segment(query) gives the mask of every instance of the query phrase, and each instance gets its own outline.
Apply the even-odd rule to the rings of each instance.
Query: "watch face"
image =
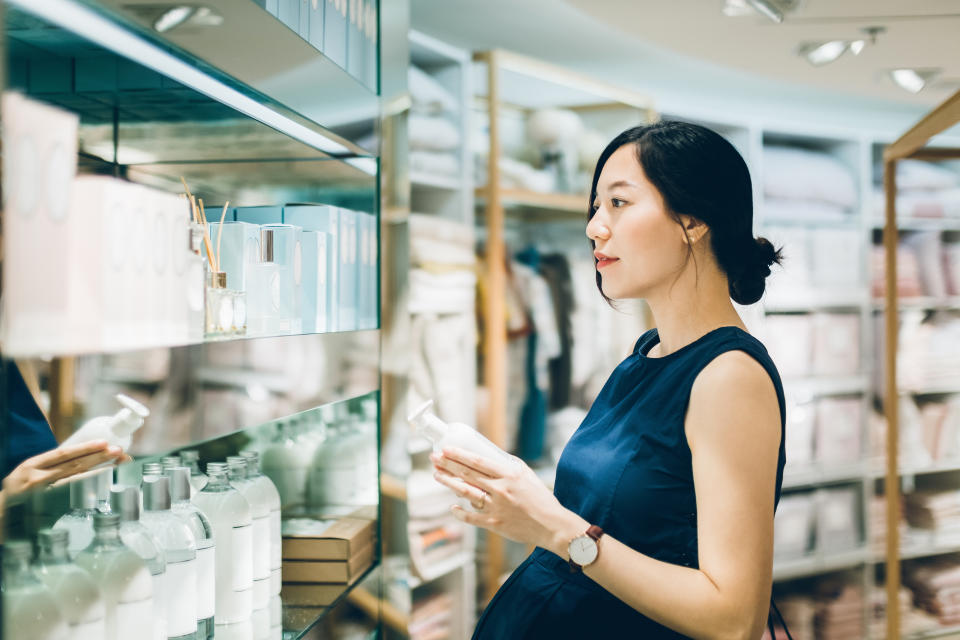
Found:
[[[571,558],[577,565],[584,566],[591,564],[597,558],[598,552],[597,542],[588,536],[584,535],[571,540],[568,550]]]

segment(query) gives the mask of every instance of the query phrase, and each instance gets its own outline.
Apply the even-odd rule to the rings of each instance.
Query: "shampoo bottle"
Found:
[[[66,531],[68,535],[68,553],[72,559],[82,550],[87,547],[94,538],[93,517],[98,511],[98,491],[101,481],[99,477],[95,475],[85,477],[70,483],[70,511],[59,518],[54,525],[53,529]]]
[[[250,481],[260,488],[270,509],[269,521],[270,537],[270,560],[271,580],[270,595],[279,595],[281,590],[282,547],[281,526],[281,503],[278,490],[270,479],[260,471],[259,458],[259,453],[255,451],[245,451],[241,454],[247,461],[247,476]]]
[[[106,440],[111,445],[120,447],[125,450],[130,447],[132,434],[143,425],[145,418],[149,416],[149,410],[142,404],[123,394],[118,394],[114,397],[123,407],[115,414],[111,416],[103,416],[91,419],[62,443],[64,445],[76,444],[96,440]]]
[[[152,629],[153,622],[152,580],[147,566],[137,554],[123,544],[120,537],[120,517],[116,514],[97,513],[94,517],[95,536],[93,542],[77,556],[76,563],[86,570],[100,586],[105,604],[106,640],[123,640],[140,637],[146,629]]]
[[[53,594],[69,628],[69,632],[71,640],[102,640],[105,633],[105,609],[100,590],[87,572],[71,562],[68,555],[68,534],[66,530],[43,529],[38,532],[39,557],[35,567],[35,573]]]
[[[16,540],[6,542],[3,546],[3,577],[2,585],[3,607],[3,620],[2,635],[5,640],[66,640],[71,637],[66,621],[57,604],[56,597],[45,584],[38,579],[29,566],[32,554],[31,544],[27,541]]]
[[[458,423],[446,423],[438,418],[431,410],[433,404],[433,400],[428,400],[408,417],[408,421],[416,428],[418,432],[432,442],[436,451],[448,446],[455,446],[489,459],[498,461],[509,466],[513,469],[517,468],[518,464],[515,458],[495,445],[476,430],[466,424]]]
[[[240,456],[229,456],[227,460],[230,483],[247,501],[251,508],[253,539],[252,559],[253,565],[253,579],[252,606],[255,611],[268,608],[271,592],[270,579],[271,575],[270,556],[270,506],[269,496],[264,493],[262,485],[255,483],[247,477],[247,459]]]
[[[190,469],[190,482],[192,487],[191,494],[191,498],[205,486],[208,480],[206,475],[201,472],[199,465],[199,452],[195,450],[187,450],[181,452],[180,457],[182,464]]]

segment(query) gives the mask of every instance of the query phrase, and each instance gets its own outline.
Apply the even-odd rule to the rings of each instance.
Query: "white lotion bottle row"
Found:
[[[15,540],[6,542],[3,548],[3,639],[8,640],[67,640],[71,637],[68,625],[58,605],[56,596],[44,583],[40,581],[31,569],[32,546],[29,541]]]
[[[73,640],[103,640],[105,633],[105,608],[101,592],[88,573],[70,561],[68,553],[68,533],[64,530],[44,529],[38,532],[39,557],[35,567],[36,575],[52,592],[69,628],[69,637]]]
[[[239,456],[229,456],[227,460],[230,483],[248,502],[251,511],[254,543],[252,550],[253,583],[252,604],[254,610],[266,609],[269,605],[271,568],[270,563],[270,506],[269,497],[262,492],[262,485],[256,484],[247,478],[247,459]]]
[[[87,571],[101,588],[105,606],[105,640],[125,640],[138,637],[153,625],[153,583],[147,566],[139,556],[123,544],[120,537],[120,517],[115,514],[98,513],[93,517],[95,535],[93,543],[77,555],[76,563]]]
[[[247,478],[254,486],[259,488],[260,495],[269,508],[269,528],[270,552],[269,556],[270,576],[270,595],[277,596],[281,593],[282,579],[281,573],[282,567],[281,502],[279,492],[271,480],[260,471],[259,453],[255,451],[244,451],[240,455],[247,460]]]

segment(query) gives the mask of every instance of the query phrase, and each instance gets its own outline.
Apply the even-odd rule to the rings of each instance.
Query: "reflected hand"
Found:
[[[432,454],[431,459],[437,470],[434,477],[461,497],[468,499],[477,511],[472,513],[455,504],[451,509],[454,515],[462,521],[487,529],[512,540],[553,550],[558,531],[579,530],[581,518],[561,505],[555,496],[527,465],[516,459],[517,467],[510,468],[496,460],[491,460],[456,447],[443,449],[442,455]]]
[[[89,442],[59,447],[29,458],[16,467],[2,482],[3,492],[7,498],[11,497],[37,487],[47,486],[70,477],[87,471],[99,465],[106,463],[118,464],[132,460],[120,447],[114,446],[103,440]]]

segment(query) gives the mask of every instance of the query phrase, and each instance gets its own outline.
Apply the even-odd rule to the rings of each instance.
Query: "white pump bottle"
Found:
[[[517,459],[512,456],[494,444],[475,429],[463,423],[447,423],[438,418],[431,410],[434,400],[428,400],[414,411],[407,419],[416,428],[418,432],[432,442],[435,450],[450,446],[462,448],[485,458],[498,461],[509,466],[512,471],[518,467]]]
[[[135,400],[123,394],[118,394],[114,397],[123,407],[115,414],[111,416],[102,416],[91,419],[64,441],[62,445],[78,444],[95,440],[105,440],[112,446],[118,446],[125,450],[130,447],[132,434],[143,425],[145,418],[149,416],[149,409]]]

